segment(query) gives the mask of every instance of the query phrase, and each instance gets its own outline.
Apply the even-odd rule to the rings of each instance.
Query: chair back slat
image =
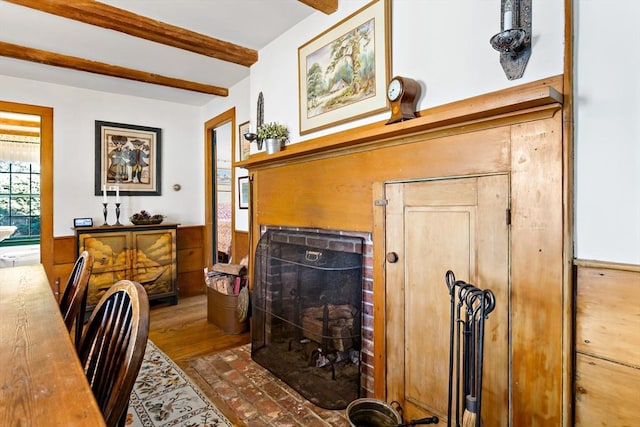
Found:
[[[139,284],[125,279],[114,284],[103,296],[96,306],[86,327],[80,345],[79,356],[96,399],[102,411],[108,426],[116,426],[121,418],[126,415],[129,398],[143,358],[148,338],[149,316],[148,298],[145,289]]]
[[[93,256],[87,251],[83,251],[75,262],[59,304],[60,309],[66,326],[70,333],[75,323],[74,343],[77,347],[81,338],[85,315],[89,279],[92,271],[93,263]]]

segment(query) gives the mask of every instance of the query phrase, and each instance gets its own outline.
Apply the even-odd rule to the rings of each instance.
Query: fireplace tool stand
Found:
[[[449,270],[444,277],[449,291],[451,304],[450,311],[450,346],[449,369],[448,406],[448,419],[447,426],[459,427],[462,415],[462,427],[481,427],[481,405],[484,346],[484,322],[495,307],[495,296],[491,290],[483,290],[461,280],[456,280],[453,272]],[[456,392],[455,405],[453,400],[454,384]]]

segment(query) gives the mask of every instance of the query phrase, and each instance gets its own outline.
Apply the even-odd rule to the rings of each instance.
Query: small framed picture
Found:
[[[240,209],[248,209],[249,205],[249,176],[238,177],[238,184],[239,206]]]

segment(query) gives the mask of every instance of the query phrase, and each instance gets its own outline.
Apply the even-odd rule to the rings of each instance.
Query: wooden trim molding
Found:
[[[595,260],[575,259],[573,264],[578,267],[601,269],[617,270],[622,271],[636,272],[640,273],[640,265],[636,264],[619,263],[600,261]]]
[[[53,220],[53,109],[49,107],[31,105],[0,101],[0,110],[10,112],[40,116],[40,157],[41,177],[40,200],[41,208],[40,212],[41,222],[41,239],[40,248],[41,260],[53,289],[54,265]]]

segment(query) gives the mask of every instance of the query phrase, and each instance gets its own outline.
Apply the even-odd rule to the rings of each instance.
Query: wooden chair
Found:
[[[75,323],[74,344],[78,347],[81,336],[84,323],[87,297],[88,286],[93,264],[93,257],[88,251],[83,251],[75,263],[66,285],[63,295],[59,302],[59,306],[65,323],[70,333]]]
[[[149,328],[149,305],[146,290],[138,283],[122,279],[114,285],[105,293],[96,306],[85,328],[79,348],[79,357],[99,406],[102,412],[107,426],[114,427],[119,425],[124,426],[129,399],[145,353]]]

